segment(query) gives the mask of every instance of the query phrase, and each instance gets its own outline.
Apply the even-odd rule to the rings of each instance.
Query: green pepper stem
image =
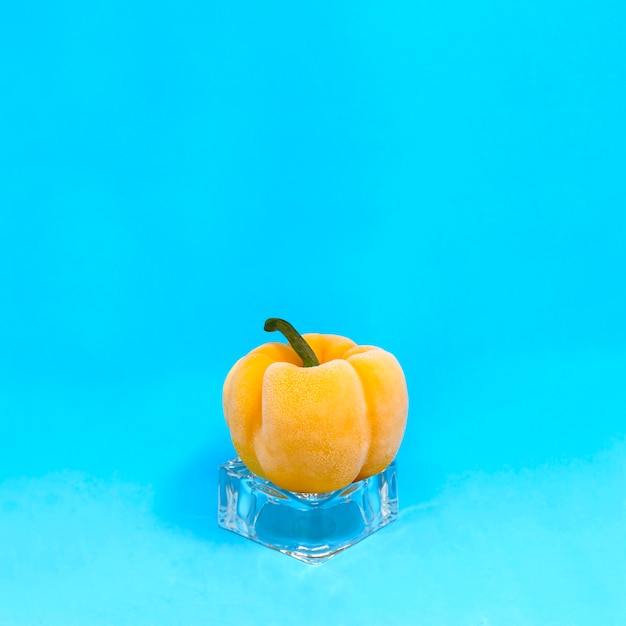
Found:
[[[314,352],[310,346],[292,325],[287,321],[277,318],[270,318],[265,321],[264,331],[272,332],[277,330],[285,336],[291,346],[302,360],[304,367],[311,367],[318,366],[319,362]]]

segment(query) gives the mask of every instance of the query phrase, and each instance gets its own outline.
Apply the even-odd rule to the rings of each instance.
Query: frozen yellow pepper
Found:
[[[396,358],[388,352],[372,346],[359,346],[346,337],[326,334],[299,334],[288,322],[271,317],[265,324],[265,331],[281,331],[290,343],[265,343],[237,361],[228,374],[223,387],[223,408],[234,446],[241,459],[251,471],[290,491],[315,493],[332,491],[382,471],[395,457],[404,433],[408,409],[408,395],[404,374]]]

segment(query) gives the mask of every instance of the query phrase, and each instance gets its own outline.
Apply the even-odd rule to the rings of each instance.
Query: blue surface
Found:
[[[0,9],[0,622],[4,626],[98,624],[204,624],[363,623],[461,625],[623,625],[626,621],[625,493],[626,425],[626,4],[617,1],[500,3],[342,2],[292,6],[288,3],[2,2]],[[302,332],[332,332],[396,353],[406,372],[411,400],[409,424],[399,457],[401,520],[319,568],[312,568],[216,528],[216,466],[234,455],[219,403],[223,378],[236,359],[268,338],[261,325],[268,316],[286,317]]]

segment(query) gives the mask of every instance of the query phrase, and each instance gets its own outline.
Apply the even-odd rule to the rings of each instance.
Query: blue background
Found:
[[[353,623],[495,625],[625,624],[626,302],[626,5],[621,2],[386,2],[257,3],[111,2],[2,2],[0,11],[0,625]],[[408,429],[399,456],[402,520],[318,568],[312,568],[216,528],[216,466],[234,454],[221,410],[221,384],[234,360],[269,338],[261,327],[270,315],[288,319],[302,332],[338,333],[394,352],[406,371],[411,401]]]

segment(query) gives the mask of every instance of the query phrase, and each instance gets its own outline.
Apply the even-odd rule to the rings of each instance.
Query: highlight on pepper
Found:
[[[261,345],[237,361],[228,374],[223,387],[223,410],[235,449],[242,460],[251,471],[284,489],[297,492],[318,493],[336,490],[384,470],[394,459],[402,441],[408,412],[408,394],[404,373],[397,359],[391,353],[373,346],[359,345],[344,336],[312,333],[301,335],[286,321],[271,317],[265,324],[265,331],[280,331],[290,343],[271,342]]]

